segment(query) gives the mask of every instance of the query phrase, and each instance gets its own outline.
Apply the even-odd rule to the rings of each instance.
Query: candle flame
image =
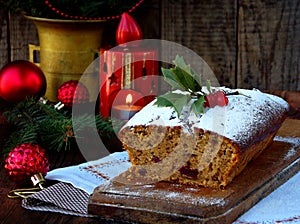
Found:
[[[126,104],[130,106],[132,103],[132,99],[133,101],[132,96],[132,94],[129,93],[126,98]]]

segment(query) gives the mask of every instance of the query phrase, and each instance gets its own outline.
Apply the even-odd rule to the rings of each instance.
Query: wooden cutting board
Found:
[[[126,221],[138,223],[230,223],[235,220],[259,201],[266,196],[300,170],[300,120],[287,119],[278,133],[276,141],[257,158],[253,161],[249,163],[242,173],[233,180],[224,190],[220,190],[187,186],[162,182],[140,186],[127,186],[123,184],[111,181],[106,184],[96,188],[90,198],[88,206],[89,213],[98,215],[103,218],[112,219],[118,221]]]

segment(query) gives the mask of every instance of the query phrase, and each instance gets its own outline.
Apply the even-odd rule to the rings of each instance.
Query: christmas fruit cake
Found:
[[[195,76],[194,72],[177,58],[175,62],[176,67],[169,70],[162,70],[166,80],[175,88],[175,83],[170,81],[167,73],[172,73],[174,77],[178,77],[177,83],[181,83],[182,88],[178,91],[173,91],[161,96],[146,106],[128,121],[118,134],[124,149],[128,152],[132,167],[122,175],[130,182],[143,184],[158,181],[167,181],[191,185],[215,188],[223,188],[233,180],[253,158],[257,157],[262,151],[272,143],[273,139],[285,118],[288,110],[288,105],[282,98],[264,93],[258,90],[218,88],[211,88],[208,81],[207,88],[202,88],[199,84],[185,82],[177,75],[180,71],[184,71],[191,76]]]

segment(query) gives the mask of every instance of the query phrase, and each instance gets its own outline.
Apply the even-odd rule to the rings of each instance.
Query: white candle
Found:
[[[114,105],[112,108],[112,115],[116,118],[123,120],[128,120],[139,111],[143,108],[142,107],[137,105],[132,105],[132,96],[131,94],[127,94],[125,102],[127,104],[119,105]]]

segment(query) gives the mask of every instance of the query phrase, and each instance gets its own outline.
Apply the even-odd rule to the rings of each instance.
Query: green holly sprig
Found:
[[[180,90],[184,92],[180,93],[171,91],[163,95],[159,96],[154,104],[159,107],[173,107],[179,117],[184,107],[193,99],[195,100],[191,104],[190,110],[197,114],[204,113],[205,94],[202,90],[202,78],[201,74],[197,73],[192,69],[190,65],[186,64],[183,58],[177,55],[173,62],[175,67],[168,69],[162,67],[162,73],[166,82],[172,86],[172,90]],[[206,82],[207,90],[211,93],[210,83],[209,79]]]

